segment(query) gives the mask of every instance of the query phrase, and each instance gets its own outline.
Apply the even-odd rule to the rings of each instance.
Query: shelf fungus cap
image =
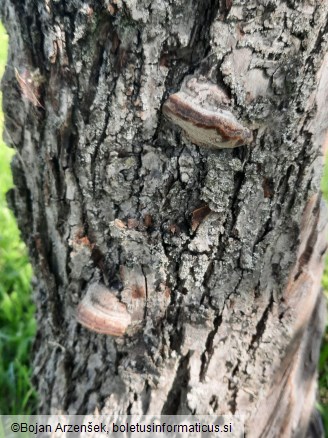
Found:
[[[228,108],[228,98],[222,89],[211,83],[207,83],[203,81],[199,82],[195,77],[185,82],[180,91],[169,96],[163,106],[163,113],[170,121],[181,128],[189,139],[196,145],[217,149],[232,148],[248,144],[252,141],[252,132],[240,123]]]
[[[120,302],[113,292],[112,292],[104,286],[96,283],[89,287],[86,294],[80,303],[77,308],[76,318],[79,323],[88,329],[101,334],[105,334],[113,336],[123,336],[131,322],[131,317],[127,310],[126,305]]]

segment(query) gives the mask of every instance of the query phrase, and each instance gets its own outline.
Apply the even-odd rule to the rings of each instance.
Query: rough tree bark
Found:
[[[8,64],[2,84],[6,122],[6,142],[18,150],[12,165],[16,188],[8,196],[31,254],[36,277],[35,288],[38,328],[34,351],[34,372],[42,413],[93,413],[97,407],[100,412],[169,414],[188,413],[244,413],[249,437],[305,437],[315,398],[316,367],[324,317],[320,280],[325,242],[323,236],[325,221],[319,187],[322,167],[322,145],[328,117],[324,106],[328,98],[327,1],[212,0],[111,0],[93,1],[73,0],[2,0],[1,11],[10,39]],[[177,126],[163,116],[162,107],[169,95],[178,92],[187,75],[220,86],[227,95],[229,109],[243,125],[252,131],[252,144],[231,149],[215,149],[194,144]],[[133,318],[139,322],[129,334],[116,338],[87,330],[76,322],[76,308],[91,284],[106,286],[130,310],[138,302]]]

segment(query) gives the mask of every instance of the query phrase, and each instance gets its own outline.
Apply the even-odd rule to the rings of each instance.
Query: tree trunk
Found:
[[[35,273],[38,330],[34,350],[34,372],[42,413],[100,413],[196,414],[245,414],[248,437],[305,437],[315,401],[317,363],[324,320],[324,306],[320,285],[325,247],[324,231],[326,222],[320,191],[323,140],[327,126],[328,74],[327,38],[328,2],[312,1],[157,0],[68,1],[58,0],[2,0],[1,13],[10,37],[8,64],[2,84],[7,143],[18,150],[12,165],[16,188],[8,196],[31,255]]]

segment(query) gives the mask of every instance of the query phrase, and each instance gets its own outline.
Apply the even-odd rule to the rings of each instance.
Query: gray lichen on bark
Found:
[[[30,251],[38,282],[35,293],[39,329],[35,345],[35,376],[42,412],[91,413],[98,407],[103,413],[245,413],[249,436],[304,436],[315,396],[314,376],[322,323],[322,301],[318,279],[322,265],[324,217],[319,192],[322,159],[320,151],[328,121],[322,110],[328,97],[327,40],[328,6],[326,2],[240,1],[115,1],[111,2],[4,0],[0,9],[10,37],[8,64],[3,81],[7,142],[19,150],[12,164],[16,187],[9,196]],[[205,75],[228,92],[236,114],[254,133],[253,145],[232,150],[215,151],[197,147],[161,115],[161,107],[168,95],[178,91],[183,79],[188,75]],[[88,332],[75,322],[75,308],[89,285],[98,281],[117,291],[118,299],[130,301],[125,292],[127,278],[145,289],[143,328],[132,336],[117,340]],[[44,81],[39,91],[43,108],[34,108],[21,94],[13,72],[39,69]],[[206,214],[196,227],[193,223],[193,213],[204,206]],[[318,333],[310,358],[306,354],[313,333]],[[305,372],[310,383],[300,383]],[[308,359],[304,364],[297,360],[297,355]]]

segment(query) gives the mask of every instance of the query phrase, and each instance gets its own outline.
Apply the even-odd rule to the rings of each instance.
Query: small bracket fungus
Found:
[[[94,283],[89,287],[85,296],[78,306],[77,311],[76,318],[79,323],[90,330],[103,334],[115,336],[123,336],[131,322],[131,317],[126,308],[126,305],[120,302],[114,294],[104,286],[96,283]]]
[[[163,105],[163,114],[175,124],[182,128],[187,137],[196,145],[201,146],[220,149],[225,148],[234,148],[245,144],[249,144],[252,140],[252,135],[251,131],[240,123],[228,108],[229,100],[224,91],[212,83],[210,83],[203,78],[189,77],[184,82],[180,91],[170,96]]]

